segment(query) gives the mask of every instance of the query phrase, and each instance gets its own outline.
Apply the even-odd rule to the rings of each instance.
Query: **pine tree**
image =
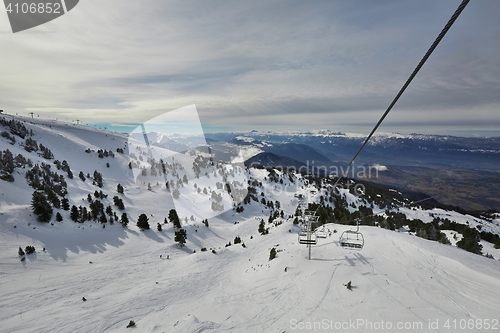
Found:
[[[25,254],[25,253],[21,247],[19,246],[18,252],[19,256],[24,256]]]
[[[162,231],[162,227],[160,223],[157,223],[157,229],[160,233]]]
[[[103,181],[102,174],[95,170],[93,175],[94,177],[94,182],[98,187],[102,188],[103,186]]]
[[[270,251],[269,261],[274,260],[272,259],[276,258],[277,253],[275,248],[273,247]]]
[[[78,222],[79,214],[78,208],[74,205],[73,205],[71,209],[70,217],[74,222]]]
[[[29,245],[25,247],[25,251],[27,255],[31,254],[35,252],[36,252],[35,248],[36,247],[32,246]]]
[[[419,237],[427,239],[428,237],[428,235],[425,229],[419,229],[416,234]]]
[[[263,219],[261,219],[261,221],[259,225],[258,232],[262,235],[264,235],[268,233],[268,231],[265,227],[265,223]]]
[[[150,228],[148,221],[149,220],[147,216],[143,213],[138,218],[137,224],[136,224],[138,228],[139,228],[142,230],[149,230]]]
[[[120,184],[118,184],[117,187],[117,192],[121,194],[125,193],[124,192],[124,189],[122,185]]]
[[[495,250],[496,249],[500,249],[500,238],[498,238],[494,245]]]
[[[51,189],[48,189],[46,190],[47,198],[52,204],[55,208],[59,209],[60,207],[60,201],[56,193]]]
[[[439,243],[446,244],[451,244],[451,243],[447,237],[446,234],[442,233],[441,234],[441,235],[438,241]]]
[[[53,210],[51,204],[46,196],[43,192],[35,191],[34,193],[33,191],[31,206],[35,215],[37,215],[38,221],[43,222],[49,222],[52,216]]]
[[[125,208],[125,207],[123,203],[123,200],[117,196],[114,196],[113,198],[114,204],[119,208],[117,209],[124,210]]]
[[[86,179],[83,172],[81,170],[79,173],[79,178],[83,181],[87,180]]]
[[[82,223],[88,220],[89,219],[89,215],[86,207],[81,207],[80,205],[79,210],[80,215],[81,219],[81,221]]]
[[[470,252],[478,254],[482,254],[482,246],[479,242],[480,240],[480,236],[479,232],[475,229],[470,228],[466,228],[463,234],[463,238],[456,244],[457,246],[458,247]]]
[[[63,210],[69,211],[68,210],[70,209],[69,200],[67,198],[63,198],[61,201]]]
[[[186,231],[184,229],[180,229],[177,231],[175,231],[175,236],[174,241],[178,243],[181,248],[185,245],[186,241],[187,235]]]
[[[177,213],[175,209],[171,209],[169,212],[168,219],[169,217],[169,221],[173,223],[174,227],[180,229],[181,227],[181,223]]]
[[[61,214],[59,213],[61,212],[57,212],[56,217],[56,221],[58,222],[62,222],[63,220],[63,218]]]
[[[434,241],[438,239],[438,233],[435,227],[432,223],[430,223],[428,229],[428,235],[427,239],[432,240]]]
[[[124,228],[125,227],[127,226],[129,222],[128,217],[126,213],[123,213],[121,217],[121,220],[120,222]]]

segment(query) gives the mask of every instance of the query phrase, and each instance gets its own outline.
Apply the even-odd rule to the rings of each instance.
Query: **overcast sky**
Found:
[[[74,9],[58,19],[26,31],[12,34],[5,10],[0,10],[0,109],[22,115],[34,112],[42,118],[78,119],[86,123],[139,123],[176,108],[196,104],[205,131],[244,131],[248,130],[303,131],[318,129],[349,132],[368,133],[387,107],[462,0],[428,0],[246,1],[82,0]],[[379,129],[386,132],[500,136],[500,0],[472,0]]]

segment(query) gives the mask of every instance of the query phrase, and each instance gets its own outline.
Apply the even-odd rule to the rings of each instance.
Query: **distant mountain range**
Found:
[[[403,135],[395,133],[374,135],[355,162],[354,169],[376,165],[382,166],[374,177],[350,172],[349,176],[398,187],[423,192],[436,197],[440,201],[447,204],[461,206],[468,209],[493,209],[500,210],[500,201],[497,196],[500,191],[500,138],[478,138],[417,134]],[[336,133],[328,131],[320,131],[300,133],[278,133],[253,131],[249,133],[220,133],[207,135],[213,147],[224,148],[226,152],[231,151],[230,155],[242,152],[247,165],[252,165],[290,167],[325,174],[325,170],[332,171],[334,175],[340,175],[366,138],[359,134]]]
[[[393,133],[374,135],[355,162],[363,164],[372,164],[418,166],[427,166],[461,168],[492,171],[499,171],[498,164],[500,160],[500,138],[479,138],[416,134],[404,135]],[[312,163],[312,161],[326,163],[333,161],[348,162],[354,155],[364,141],[365,136],[358,134],[349,134],[324,131],[297,133],[281,133],[259,132],[254,131],[249,133],[227,134],[229,133],[207,134],[210,139],[246,148],[253,147],[260,149],[259,150],[293,158],[300,161]]]
[[[288,168],[292,168],[296,170],[300,170],[303,169],[305,173],[307,170],[306,164],[292,158],[287,157],[268,152],[262,152],[250,158],[245,161],[245,165],[251,167],[267,167]]]
[[[414,134],[404,135],[396,133],[380,133],[373,136],[367,145],[357,158],[348,176],[425,193],[436,197],[441,202],[466,208],[482,210],[491,209],[500,210],[500,201],[497,196],[500,191],[500,137],[485,138]],[[195,149],[208,154],[215,160],[229,161],[236,158],[244,160],[246,165],[287,168],[324,175],[330,174],[340,175],[364,141],[365,135],[334,132],[324,130],[311,132],[288,132],[284,133],[251,131],[246,133],[209,133],[205,138],[206,146],[201,146]],[[179,136],[168,137],[152,133],[148,134],[151,144],[180,152],[184,152],[193,147],[192,138]],[[356,171],[373,167],[379,166],[375,175],[367,175]]]

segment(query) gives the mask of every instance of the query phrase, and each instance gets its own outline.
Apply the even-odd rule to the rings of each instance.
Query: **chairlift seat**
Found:
[[[319,238],[327,238],[327,234],[326,231],[322,230],[318,230],[320,231],[316,231],[316,236]]]
[[[362,233],[358,231],[349,230],[345,230],[341,235],[339,241],[340,246],[345,249],[357,250],[361,250],[364,246],[364,238]]]
[[[299,244],[309,244],[316,245],[317,243],[317,238],[315,234],[313,233],[312,232],[308,238],[308,233],[303,231],[299,233],[298,238]]]

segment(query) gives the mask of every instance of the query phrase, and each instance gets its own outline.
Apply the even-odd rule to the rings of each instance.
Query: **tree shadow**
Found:
[[[148,238],[155,241],[159,243],[164,243],[164,240],[158,236],[156,232],[153,230],[144,230],[142,233]]]
[[[31,243],[37,248],[44,247],[49,255],[55,260],[59,260],[66,261],[68,257],[68,252],[78,254],[80,251],[94,253],[103,253],[107,246],[119,247],[125,244],[123,240],[129,237],[127,233],[138,234],[134,231],[130,231],[119,224],[110,225],[106,223],[106,228],[102,228],[100,223],[91,222],[81,223],[75,223],[70,221],[54,224],[54,225],[46,223],[37,223],[35,230],[31,226],[19,225],[14,229],[1,228],[0,232],[7,232],[15,234],[15,238],[21,235],[31,239]],[[36,252],[26,256],[26,260],[34,261],[36,258]]]

